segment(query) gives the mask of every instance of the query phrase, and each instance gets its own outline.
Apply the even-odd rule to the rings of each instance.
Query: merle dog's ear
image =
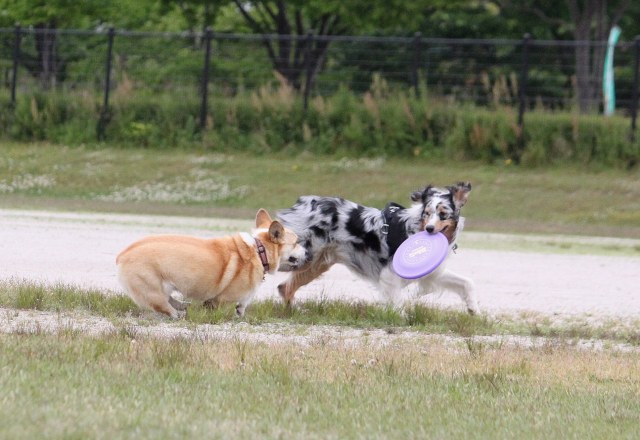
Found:
[[[448,189],[452,195],[453,203],[454,201],[455,209],[458,211],[464,206],[468,198],[468,196],[471,190],[471,182],[458,182],[457,184],[448,187]]]
[[[432,187],[433,186],[429,185],[422,190],[420,191],[414,191],[411,195],[410,197],[412,201],[416,202],[420,202],[424,203],[426,201],[429,192]]]

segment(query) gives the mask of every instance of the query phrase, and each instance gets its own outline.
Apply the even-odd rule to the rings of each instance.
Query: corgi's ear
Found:
[[[269,227],[269,235],[270,239],[273,243],[280,244],[283,242],[284,236],[284,228],[281,223],[277,221],[273,221]]]
[[[469,194],[471,190],[471,182],[458,182],[457,184],[449,187],[448,188],[452,196],[456,211],[458,211],[466,204]]]
[[[257,211],[256,218],[256,227],[259,228],[268,228],[272,222],[272,220],[269,214],[265,209],[261,208]]]

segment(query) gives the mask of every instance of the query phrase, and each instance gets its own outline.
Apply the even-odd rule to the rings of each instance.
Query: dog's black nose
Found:
[[[297,258],[293,256],[291,256],[290,258],[289,256],[288,262],[291,263],[297,263]]]
[[[429,233],[433,233],[434,229],[434,226],[430,225],[429,225],[424,229]]]

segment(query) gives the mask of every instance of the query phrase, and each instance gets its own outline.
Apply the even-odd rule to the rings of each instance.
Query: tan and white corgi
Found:
[[[217,238],[207,239],[177,235],[164,235],[150,236],[133,243],[117,256],[116,261],[120,282],[126,291],[138,306],[164,314],[176,319],[185,316],[189,300],[203,301],[206,306],[215,307],[220,303],[236,302],[236,314],[241,317],[266,273],[275,273],[282,262],[295,267],[304,264],[306,257],[304,248],[298,245],[296,234],[282,226],[281,222],[273,221],[266,210],[260,209],[256,216],[256,227],[251,234],[243,233]],[[186,302],[171,295],[178,291]]]

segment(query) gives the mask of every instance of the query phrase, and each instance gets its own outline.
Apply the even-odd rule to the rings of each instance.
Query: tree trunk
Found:
[[[606,53],[609,28],[618,22],[630,4],[629,0],[618,1],[614,11],[610,11],[610,3],[606,0],[590,0],[582,2],[575,0],[566,0],[572,21],[575,27],[574,37],[580,44],[576,49],[575,63],[576,75],[576,94],[579,107],[581,113],[589,113],[593,111],[595,105],[602,100],[602,76],[604,68],[604,60]],[[590,43],[595,40],[595,44]]]
[[[592,98],[594,103],[602,102],[604,105],[604,94],[602,88],[604,68],[604,62],[607,49],[608,35],[610,30],[609,19],[606,9],[606,1],[600,5],[601,9],[599,15],[597,13],[594,40],[596,44],[593,45],[592,60],[592,64],[591,68],[594,88]]]
[[[55,25],[47,24],[40,24],[35,27],[36,29],[35,39],[38,62],[40,64],[39,75],[43,88],[48,89],[55,86],[58,71],[56,51],[56,38]]]
[[[582,11],[578,11],[576,7],[572,12],[572,18],[575,25],[574,37],[578,44],[575,51],[576,92],[577,102],[581,113],[589,113],[592,109],[594,93],[594,81],[592,81],[591,63],[591,30],[592,18],[595,12],[589,1]]]
[[[251,14],[246,2],[239,0],[233,0],[242,15],[253,31],[263,35],[262,42],[266,49],[275,70],[284,78],[288,85],[297,91],[301,90],[303,86],[302,79],[306,72],[311,76],[306,82],[309,86],[324,64],[329,43],[327,40],[321,41],[314,39],[311,47],[307,48],[308,41],[302,11],[298,8],[291,15],[286,1],[282,0],[275,1],[275,11],[272,4],[265,2],[254,2]],[[309,30],[314,29],[317,36],[324,36],[331,35],[337,28],[339,21],[339,17],[331,14],[324,14],[309,24]],[[277,34],[277,40],[274,45],[272,38],[266,36],[272,33]]]
[[[594,90],[594,85],[592,79],[590,65],[591,67],[591,48],[587,41],[581,41],[576,49],[575,61],[576,79],[576,95],[579,108],[581,113],[589,113],[592,109]]]

